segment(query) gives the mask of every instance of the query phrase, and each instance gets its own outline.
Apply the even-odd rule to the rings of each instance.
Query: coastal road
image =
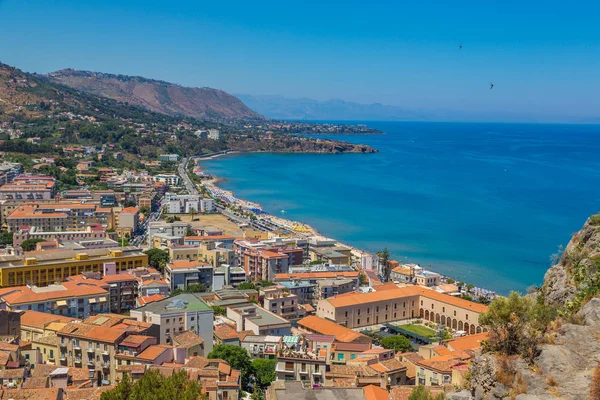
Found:
[[[191,180],[188,175],[186,169],[188,161],[188,158],[184,158],[178,167],[178,172],[187,190],[190,194],[196,195],[198,194],[198,190],[197,190],[195,185]]]

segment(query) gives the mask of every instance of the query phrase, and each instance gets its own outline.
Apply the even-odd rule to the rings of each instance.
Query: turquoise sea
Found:
[[[385,131],[385,135],[359,136],[335,136],[336,139],[367,144],[381,150],[376,154],[317,155],[313,154],[248,154],[231,156],[203,162],[209,173],[228,179],[220,185],[237,196],[258,202],[267,212],[310,224],[323,234],[374,253],[387,247],[395,259],[419,263],[432,269],[502,293],[512,290],[525,291],[528,286],[540,284],[553,254],[561,244],[565,245],[590,214],[600,211],[600,125],[572,125],[458,123],[367,122],[369,126]]]

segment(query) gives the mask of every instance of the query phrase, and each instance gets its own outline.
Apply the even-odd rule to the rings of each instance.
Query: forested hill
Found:
[[[257,121],[266,120],[263,116],[253,111],[237,98],[221,90],[209,88],[196,88],[186,87],[167,82],[134,76],[119,75],[65,69],[48,74],[47,78],[52,82],[59,83],[84,92],[143,107],[149,110],[165,114],[192,117],[206,120],[230,123],[238,121]]]

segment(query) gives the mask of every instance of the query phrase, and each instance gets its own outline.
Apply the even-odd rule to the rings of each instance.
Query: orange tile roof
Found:
[[[271,251],[266,250],[262,250],[261,254],[263,258],[278,259],[288,258],[288,255]]]
[[[123,208],[120,213],[123,214],[137,214],[139,211],[140,210],[136,207],[125,207],[127,208]]]
[[[150,361],[153,361],[166,351],[173,347],[162,345],[152,345],[154,346],[150,346],[137,356],[138,360],[139,359]]]
[[[239,339],[239,336],[236,330],[228,325],[223,324],[218,326],[214,329],[214,336],[221,340],[235,339]]]
[[[116,327],[106,327],[83,323],[76,323],[70,322],[60,331],[56,333],[60,336],[77,337],[96,340],[101,342],[110,343],[115,343],[127,332],[123,329],[120,329]]]
[[[126,346],[135,347],[140,345],[149,339],[153,339],[154,338],[150,336],[138,335],[131,335],[122,340],[119,345]]]
[[[311,331],[324,335],[330,335],[335,336],[335,339],[340,342],[353,342],[359,340],[369,342],[371,342],[371,338],[350,329],[337,324],[338,323],[314,316],[307,316],[298,321],[298,326],[303,327]]]
[[[187,348],[194,347],[192,346],[200,345],[204,343],[204,339],[192,331],[188,330],[176,333],[173,337],[173,343],[177,345],[177,346],[181,346]]]
[[[141,306],[162,300],[166,298],[166,296],[159,294],[154,294],[149,296],[145,296],[138,298],[138,301],[140,305]]]
[[[481,342],[489,338],[489,332],[484,332],[484,333],[469,335],[454,339],[446,342],[447,346],[453,351],[459,352],[469,350],[473,350],[477,349],[481,347]]]
[[[390,400],[390,398],[387,391],[386,390],[374,385],[369,385],[363,388],[363,390],[365,400]]]
[[[465,363],[463,359],[454,354],[449,354],[447,355],[443,355],[420,361],[418,365],[428,369],[437,371],[443,373],[451,373],[453,366]]]
[[[482,304],[469,301],[445,294],[439,293],[433,290],[417,286],[408,286],[392,290],[388,290],[365,293],[357,293],[351,296],[335,297],[325,300],[335,307],[342,307],[355,305],[397,299],[414,296],[422,296],[451,305],[480,313],[486,312],[488,307]]]
[[[134,276],[126,273],[118,273],[120,274],[108,275],[103,276],[102,281],[109,283],[112,282],[131,281],[135,281],[138,279]]]
[[[30,310],[26,310],[21,313],[21,326],[28,326],[42,329],[44,327],[52,322],[56,322],[67,323],[78,319],[64,316],[51,314],[47,313]]]
[[[95,285],[86,284],[77,282],[62,282],[61,284],[66,290],[46,291],[34,292],[30,287],[24,286],[9,288],[5,291],[0,292],[0,297],[8,303],[12,305],[62,299],[70,299],[80,297],[99,295],[106,295],[109,293],[104,289]]]
[[[446,347],[442,345],[438,346],[437,346],[432,350],[434,351],[441,356],[444,355],[450,355],[452,352]]]

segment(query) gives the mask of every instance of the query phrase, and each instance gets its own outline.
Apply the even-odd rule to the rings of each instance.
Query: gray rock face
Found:
[[[462,391],[457,393],[453,393],[449,396],[449,400],[473,400],[471,393],[465,390]]]
[[[495,385],[495,378],[497,367],[496,358],[491,354],[482,354],[474,359],[470,366],[471,376],[471,386],[477,390],[478,388],[481,393],[488,393]],[[477,391],[476,393],[476,399],[477,397]]]
[[[594,298],[584,305],[580,311],[579,315],[583,317],[585,324],[591,326],[600,323],[600,298]]]

